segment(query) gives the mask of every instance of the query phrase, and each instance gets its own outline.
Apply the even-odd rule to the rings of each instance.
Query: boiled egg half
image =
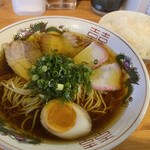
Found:
[[[87,135],[91,130],[91,120],[89,115],[87,112],[87,111],[77,104],[76,104],[72,102],[61,103],[63,102],[59,99],[55,99],[50,101],[43,107],[40,117],[41,118],[41,122],[44,128],[51,133],[61,138],[66,139],[74,139]]]

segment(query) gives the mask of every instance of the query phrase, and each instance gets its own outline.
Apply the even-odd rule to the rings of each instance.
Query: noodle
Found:
[[[3,80],[0,82],[0,86],[2,86],[4,87],[3,91],[3,95],[1,101],[1,105],[4,106],[5,109],[10,110],[15,110],[15,113],[10,113],[8,114],[14,117],[18,117],[18,115],[24,115],[26,119],[23,120],[21,126],[22,129],[24,129],[25,124],[28,120],[32,120],[32,125],[30,129],[29,128],[30,132],[34,128],[37,116],[43,105],[41,100],[37,95],[36,97],[31,95],[31,90],[24,89],[25,85],[27,84],[26,81],[22,80],[21,77],[17,76],[13,77],[8,80]]]
[[[24,119],[21,124],[21,129],[25,129],[26,124],[27,122],[32,120],[32,124],[30,127],[29,131],[32,131],[34,128],[37,116],[38,116],[38,114],[42,108],[43,105],[41,100],[40,97],[31,95],[31,90],[29,90],[25,89],[25,85],[28,83],[21,78],[22,77],[16,76],[7,80],[3,80],[0,82],[0,86],[2,86],[4,87],[3,91],[3,95],[1,100],[1,104],[3,107],[11,112],[15,109],[15,113],[10,113],[11,116],[16,117],[23,115],[25,116]],[[87,95],[86,92],[86,88],[84,87],[80,87],[80,92],[76,95],[75,96],[74,101],[78,104],[80,105],[89,112],[102,113],[106,113],[107,107],[102,96],[100,91],[92,90],[91,94]]]
[[[3,87],[3,94],[0,102],[3,107],[9,112],[9,117],[11,120],[11,117],[16,118],[22,118],[21,122],[20,127],[23,131],[24,130],[32,131],[36,125],[36,121],[39,116],[39,114],[44,104],[39,96],[35,96],[31,95],[31,90],[29,90],[25,89],[25,87],[28,83],[20,77],[18,76],[7,76],[12,78],[8,79],[6,78],[8,77],[4,77],[5,80],[0,81],[0,86]],[[116,102],[121,100],[122,96],[121,96],[117,98],[113,96],[113,92],[108,93],[101,95],[103,94],[99,91],[92,89],[92,91],[90,94],[86,94],[86,89],[83,85],[79,87],[79,92],[74,97],[74,102],[78,104],[82,107],[87,111],[93,113],[102,114],[106,114],[107,110],[112,108],[112,104],[111,103],[115,100]],[[108,100],[109,104],[105,104]],[[110,100],[110,96],[112,100],[111,102]],[[23,115],[24,117],[21,116]]]
[[[74,99],[74,103],[75,102],[80,105],[89,112],[104,113],[106,113],[107,107],[105,102],[102,96],[100,91],[97,91],[93,89],[91,93],[92,94],[87,95],[86,92],[86,91],[85,87],[80,87],[81,89],[79,93],[75,95]]]

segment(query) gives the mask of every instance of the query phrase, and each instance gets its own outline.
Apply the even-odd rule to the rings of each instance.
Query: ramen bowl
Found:
[[[5,120],[1,119],[0,122],[0,146],[6,149],[15,150],[13,149],[24,150],[28,149],[37,150],[45,150],[49,149],[56,150],[76,150],[78,149],[83,150],[100,149],[104,150],[111,149],[119,144],[127,138],[138,126],[142,120],[146,112],[149,102],[149,79],[147,71],[145,66],[141,58],[136,52],[132,46],[119,36],[111,31],[102,27],[98,24],[87,20],[77,18],[61,16],[44,16],[46,17],[41,17],[24,20],[13,24],[8,26],[4,28],[0,31],[0,35],[1,39],[0,43],[1,47],[3,43],[8,43],[12,41],[14,36],[22,29],[27,29],[31,27],[36,24],[43,22],[48,26],[53,26],[57,28],[63,28],[73,32],[75,32],[86,35],[88,38],[99,41],[103,45],[105,45],[114,51],[117,55],[123,67],[129,75],[129,80],[131,87],[129,91],[128,99],[128,103],[126,105],[122,105],[123,111],[119,113],[113,121],[109,124],[98,130],[92,134],[76,140],[63,141],[59,142],[52,141],[48,142],[45,142],[37,138],[30,137],[23,133],[17,131],[11,128],[10,127]],[[41,28],[37,29],[41,31]]]

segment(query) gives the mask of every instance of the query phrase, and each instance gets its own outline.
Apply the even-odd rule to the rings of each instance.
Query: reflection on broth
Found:
[[[18,39],[9,44],[4,44],[3,46],[8,64],[4,63],[8,69],[8,71],[0,76],[1,93],[0,108],[1,114],[10,126],[18,130],[22,133],[26,133],[32,136],[48,141],[64,141],[61,139],[79,139],[84,136],[88,136],[112,124],[121,113],[124,108],[122,106],[122,102],[128,91],[128,87],[124,84],[128,77],[125,71],[116,61],[116,54],[109,48],[95,41],[92,41],[85,36],[80,34],[67,31],[59,32],[56,30],[52,32],[35,34],[22,41],[22,39]],[[71,114],[74,119],[66,120],[67,116],[72,118]],[[62,110],[62,113],[55,109],[58,108]],[[84,126],[82,130],[82,124],[84,121]],[[81,124],[77,121],[83,121]],[[59,100],[61,103],[57,104]],[[72,138],[69,136],[73,134]]]

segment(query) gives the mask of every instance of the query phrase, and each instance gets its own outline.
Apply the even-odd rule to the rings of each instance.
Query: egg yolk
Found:
[[[58,104],[54,104],[51,108],[47,113],[47,117],[46,117],[47,122],[51,127],[52,128],[57,131],[61,132],[65,132],[69,130],[75,125],[76,119],[76,113],[74,109],[70,106],[66,104],[62,105]]]

